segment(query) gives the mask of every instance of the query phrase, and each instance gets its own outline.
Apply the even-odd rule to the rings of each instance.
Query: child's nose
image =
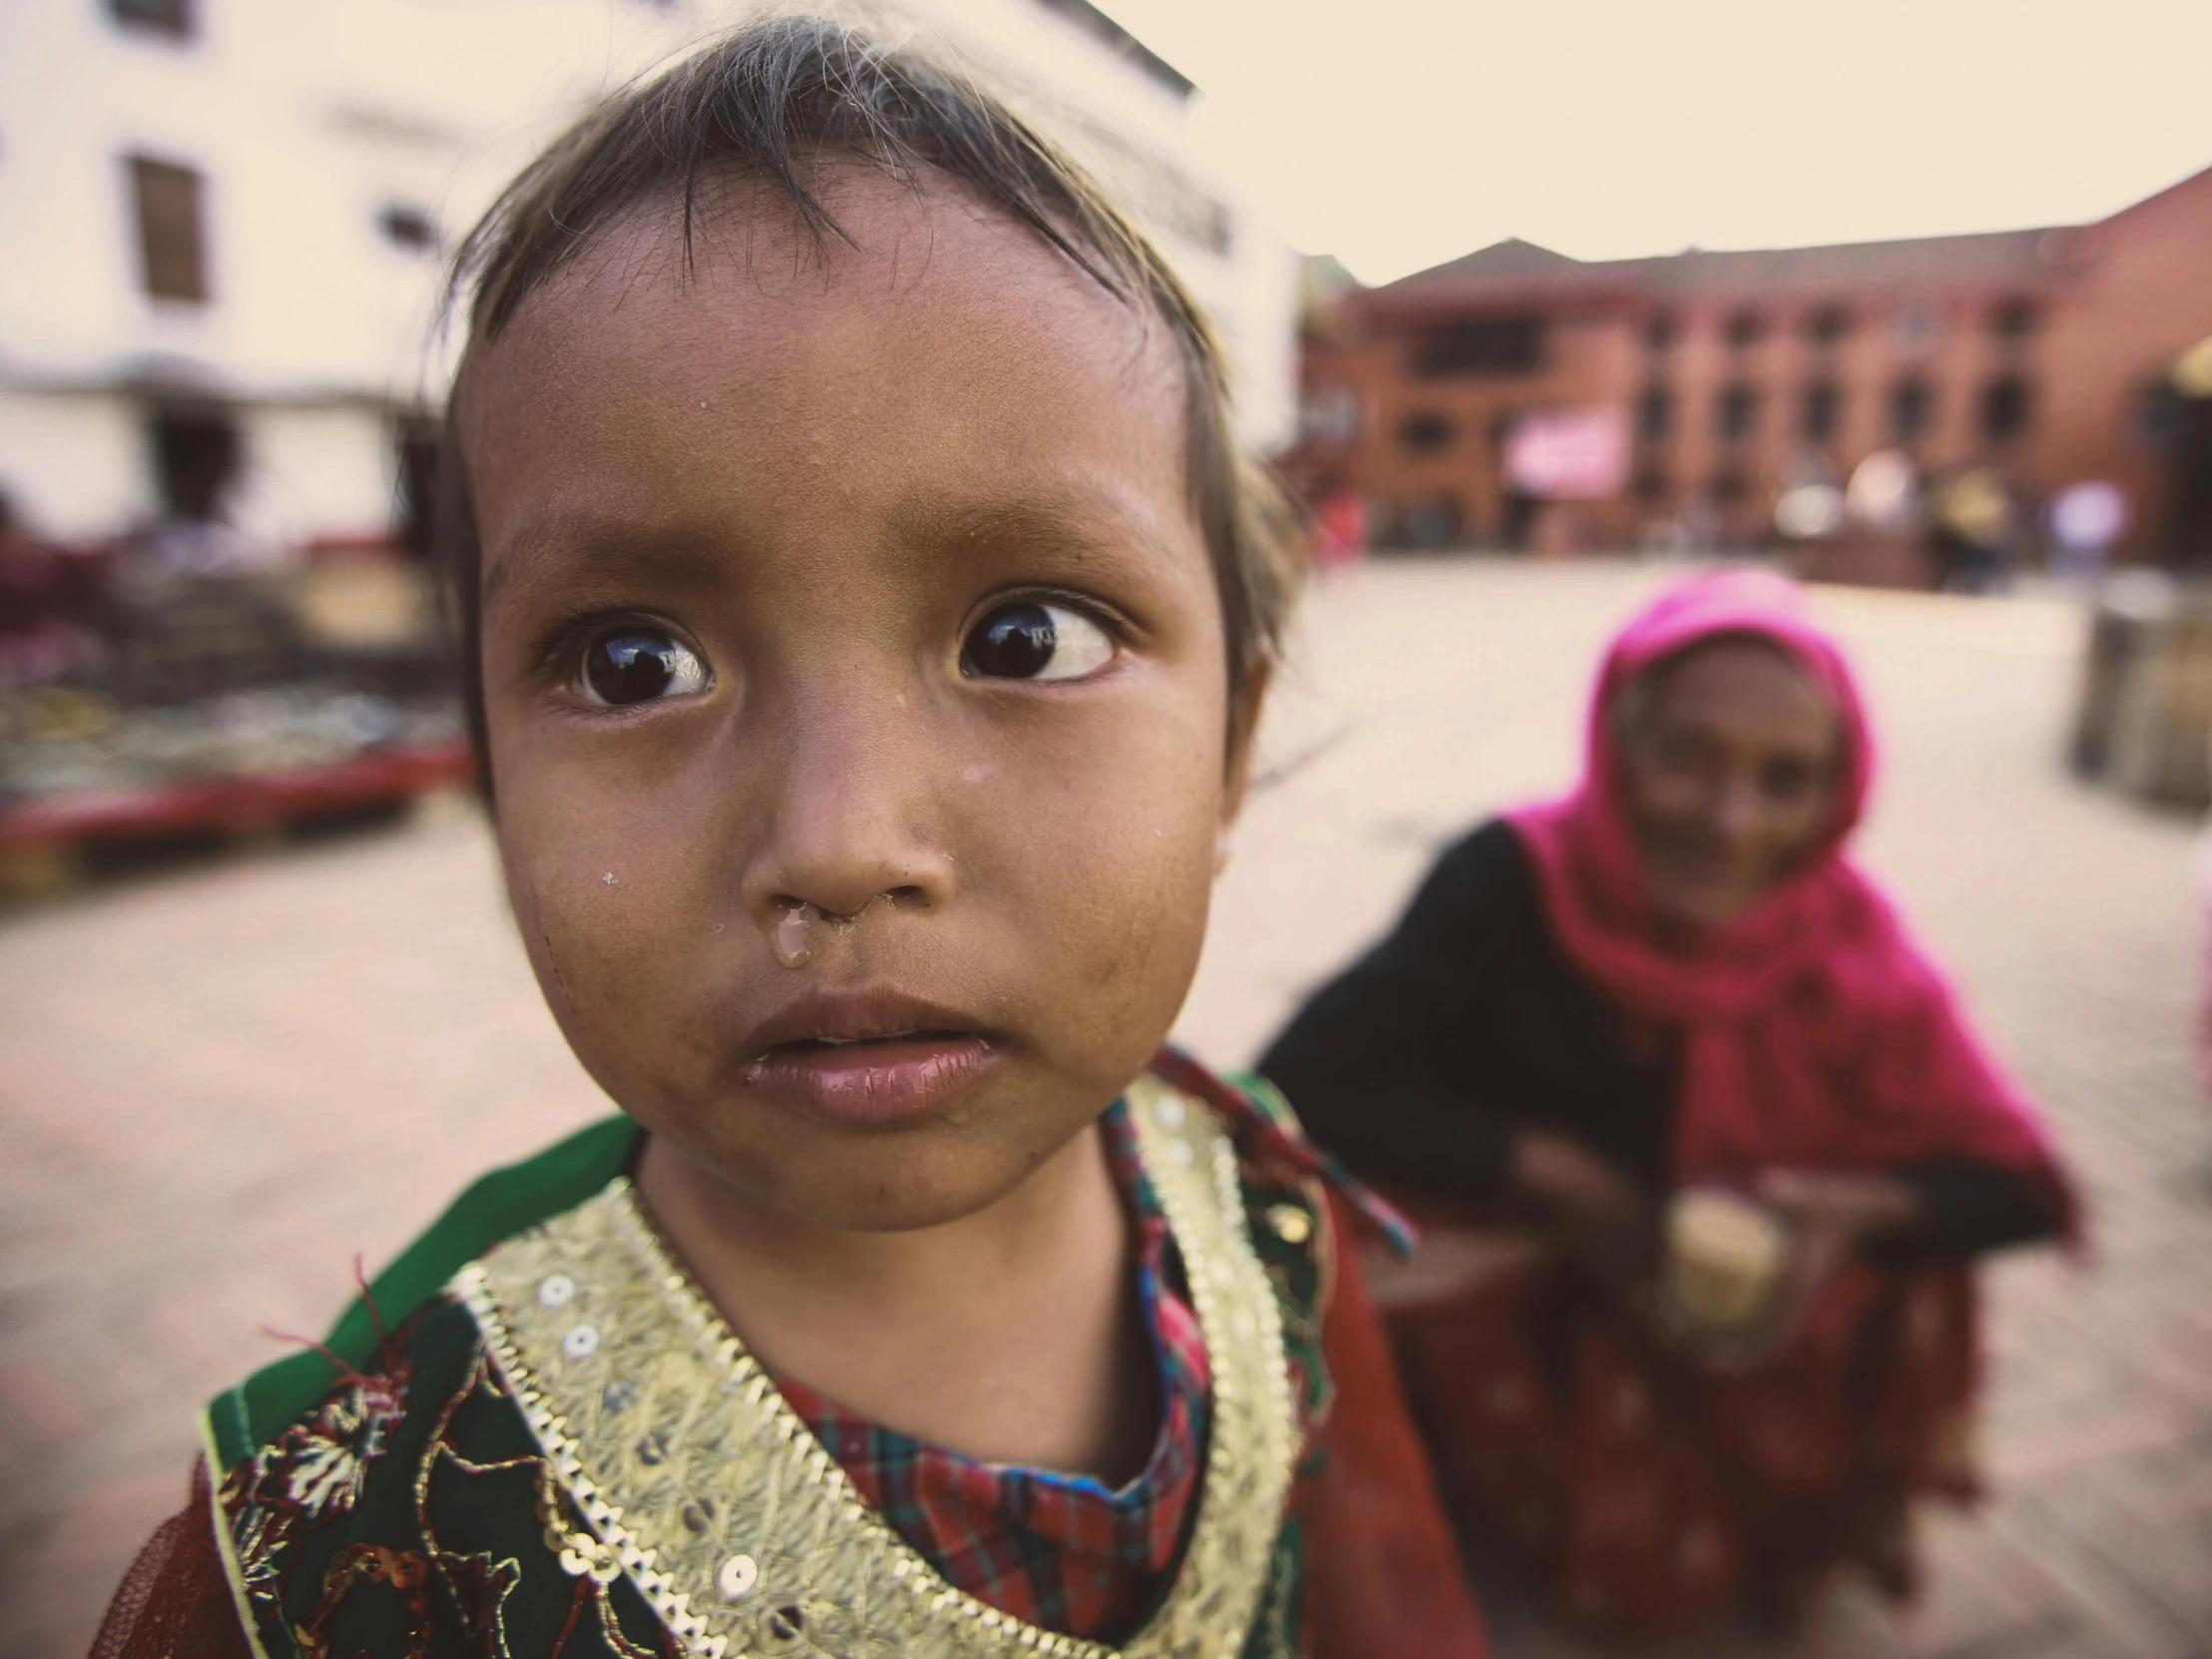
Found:
[[[850,917],[883,898],[905,907],[931,907],[951,895],[953,860],[933,829],[927,761],[933,747],[878,710],[824,711],[801,724],[789,740],[765,835],[749,862],[743,892],[748,909],[767,927],[795,905],[811,905],[832,917]]]

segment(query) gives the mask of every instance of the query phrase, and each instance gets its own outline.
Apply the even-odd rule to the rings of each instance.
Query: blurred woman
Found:
[[[1733,571],[1692,580],[1663,595],[1613,642],[1592,701],[1584,778],[1570,796],[1482,826],[1443,853],[1391,935],[1309,1001],[1262,1062],[1324,1144],[1407,1203],[1430,1240],[1388,1296],[1406,1382],[1446,1486],[1469,1523],[1539,1561],[1559,1606],[1579,1622],[1628,1633],[1683,1632],[1739,1606],[1786,1623],[1837,1568],[1854,1563],[1900,1598],[1916,1586],[1907,1510],[1921,1494],[1974,1495],[1971,1414],[1978,1379],[1973,1258],[2074,1227],[2071,1191],[2031,1113],[1970,1036],[1953,995],[1844,846],[1865,806],[1875,757],[1860,699],[1840,648],[1808,621],[1799,589],[1765,573]]]

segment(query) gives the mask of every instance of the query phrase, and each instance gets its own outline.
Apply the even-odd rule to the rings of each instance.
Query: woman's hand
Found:
[[[1782,1341],[1794,1332],[1807,1306],[1838,1269],[1850,1261],[1866,1243],[1884,1234],[1910,1226],[1918,1215],[1918,1202],[1910,1187],[1889,1177],[1779,1170],[1769,1172],[1759,1181],[1759,1196],[1791,1225],[1795,1238],[1792,1260],[1778,1303],[1778,1323]]]
[[[1796,1335],[1810,1306],[1840,1270],[1874,1237],[1911,1225],[1917,1214],[1917,1200],[1909,1187],[1888,1177],[1797,1171],[1770,1171],[1760,1179],[1755,1193],[1791,1229],[1791,1252],[1769,1306],[1753,1327],[1737,1334],[1681,1335],[1681,1340],[1711,1364],[1746,1368],[1771,1357]]]
[[[1627,1175],[1564,1136],[1531,1130],[1520,1132],[1514,1143],[1512,1176],[1516,1187],[1535,1202],[1565,1250],[1610,1282],[1625,1287],[1640,1287],[1649,1281],[1657,1258],[1657,1218],[1654,1203]]]

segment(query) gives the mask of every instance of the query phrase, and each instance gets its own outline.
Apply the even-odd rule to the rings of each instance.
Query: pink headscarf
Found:
[[[1974,1042],[1949,985],[1913,942],[1888,898],[1842,851],[1866,805],[1874,767],[1874,742],[1855,682],[1838,644],[1812,624],[1798,586],[1759,570],[1728,570],[1691,579],[1666,591],[1612,642],[1590,706],[1585,775],[1569,796],[1508,815],[1532,856],[1552,928],[1567,956],[1630,1016],[1680,1031],[1683,1052],[1673,1158],[1675,1179],[1739,1181],[1773,1167],[1871,1171],[1936,1153],[1964,1153],[2023,1171],[2043,1185],[2072,1225],[2075,1202],[2032,1110]],[[1834,820],[1819,851],[1743,916],[1706,935],[1691,951],[1664,948],[1622,800],[1612,709],[1624,688],[1655,664],[1719,635],[1751,635],[1772,642],[1805,667],[1838,712],[1846,746]]]

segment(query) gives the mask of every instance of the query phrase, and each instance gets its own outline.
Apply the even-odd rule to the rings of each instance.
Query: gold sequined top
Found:
[[[512,1213],[514,1187],[551,1195],[533,1226],[464,1251],[443,1296],[427,1293],[371,1363],[286,1404],[261,1379],[220,1398],[208,1416],[219,1540],[250,1641],[260,1655],[436,1652],[451,1631],[477,1651],[522,1654],[513,1632],[568,1612],[565,1653],[647,1654],[660,1631],[702,1659],[765,1655],[869,1659],[1130,1653],[1146,1659],[1289,1659],[1300,1650],[1300,1553],[1289,1503],[1305,1421],[1327,1408],[1318,1320],[1328,1274],[1318,1188],[1253,1177],[1215,1106],[1148,1074],[1126,1096],[1138,1154],[1172,1232],[1213,1371],[1210,1424],[1195,1520],[1162,1598],[1137,1634],[1117,1649],[1027,1624],[954,1587],[870,1506],[664,1246],[630,1187],[619,1127],[592,1132],[518,1170],[492,1204],[464,1199],[430,1237]]]

